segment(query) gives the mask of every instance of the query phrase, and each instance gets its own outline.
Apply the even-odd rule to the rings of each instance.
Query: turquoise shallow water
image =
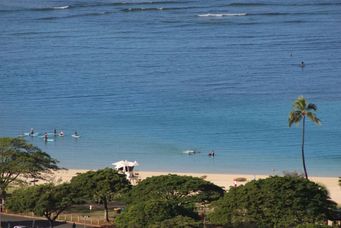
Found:
[[[300,94],[319,106],[318,116],[322,119],[322,126],[307,125],[306,152],[308,169],[312,175],[341,175],[341,77],[341,4],[337,1],[199,1],[80,1],[4,1],[0,1],[0,136],[16,136],[33,128],[40,132],[51,131],[55,128],[65,130],[66,136],[46,144],[39,138],[26,138],[60,160],[62,166],[80,168],[100,168],[122,159],[137,160],[142,170],[157,170],[217,172],[278,173],[284,170],[301,170],[300,149],[301,129],[287,127],[287,119],[293,100]],[[183,155],[182,150],[195,149],[203,152],[194,156]],[[75,129],[82,135],[77,141],[70,136]],[[214,159],[208,158],[207,152],[215,149],[216,155]],[[298,66],[302,60],[307,65],[303,70]]]

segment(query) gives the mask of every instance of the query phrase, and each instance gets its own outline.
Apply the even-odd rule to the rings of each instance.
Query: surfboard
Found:
[[[53,139],[46,139],[48,140],[42,139],[46,142],[53,142],[55,140]]]
[[[29,136],[34,137],[39,136],[39,133],[35,133],[31,135],[28,131],[27,133],[24,133],[24,136]]]

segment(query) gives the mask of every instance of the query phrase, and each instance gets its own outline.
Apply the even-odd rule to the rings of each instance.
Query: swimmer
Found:
[[[31,127],[29,135],[32,136],[34,135],[34,129],[32,128]]]
[[[303,61],[300,63],[300,67],[303,68],[305,67],[305,63]]]
[[[48,134],[49,133],[45,132],[44,137],[45,142],[49,141],[48,140]]]

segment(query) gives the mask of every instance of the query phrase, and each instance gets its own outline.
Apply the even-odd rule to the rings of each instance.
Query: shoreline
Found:
[[[134,172],[136,172],[141,180],[154,176],[172,174],[191,176],[195,177],[199,177],[211,182],[227,190],[235,184],[234,179],[242,177],[247,179],[245,182],[237,182],[237,185],[245,184],[245,183],[254,179],[262,179],[274,175],[272,174],[268,175],[264,174],[254,174],[232,173],[221,173],[199,172],[185,172],[151,171],[145,171],[139,170]],[[338,177],[318,176],[312,176],[308,179],[327,188],[331,198],[334,201],[339,205],[341,205],[341,186],[338,185]],[[48,175],[49,179],[48,180],[54,183],[59,183],[66,182],[70,181],[73,176],[77,175],[77,173],[83,173],[91,170],[89,169],[67,169],[65,170],[55,171]]]
[[[223,170],[219,171],[211,170],[207,170],[203,171],[199,170],[184,169],[176,171],[171,169],[163,168],[161,169],[155,168],[140,168],[140,166],[136,166],[134,170],[136,172],[148,172],[171,173],[188,173],[199,174],[203,173],[208,174],[228,174],[245,175],[268,176],[282,176],[288,173],[296,173],[300,175],[304,175],[303,171],[294,169],[288,170],[272,169],[274,170],[250,170],[252,169],[246,171],[242,170]],[[314,170],[308,170],[308,174],[309,178],[312,177],[325,177],[336,178],[341,177],[341,173],[337,174],[338,172],[317,174],[322,172]],[[106,168],[112,168],[114,167],[111,165],[106,164],[102,166],[97,166],[86,168],[82,166],[77,167],[71,166],[64,166],[66,167],[60,166],[64,169],[73,170],[94,170]]]

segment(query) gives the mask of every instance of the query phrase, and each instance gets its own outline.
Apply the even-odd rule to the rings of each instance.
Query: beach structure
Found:
[[[136,173],[134,173],[134,168],[139,165],[137,161],[131,162],[132,161],[122,160],[111,164],[114,166],[114,169],[125,174],[128,180],[129,180],[132,182],[136,181],[137,179],[138,174]]]

